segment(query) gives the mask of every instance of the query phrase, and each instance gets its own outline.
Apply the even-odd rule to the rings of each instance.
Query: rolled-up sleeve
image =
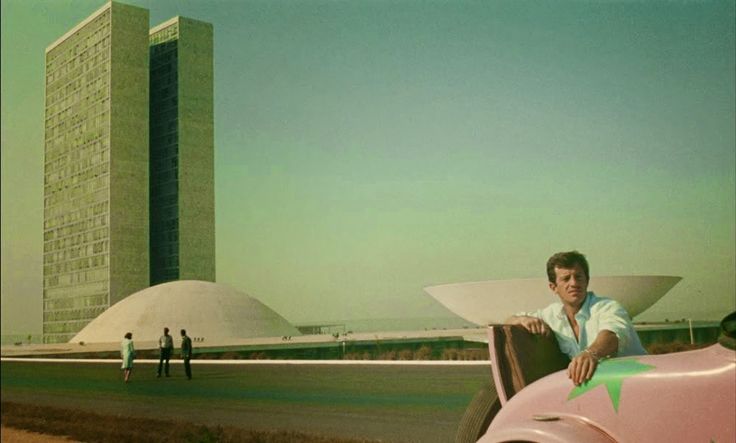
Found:
[[[606,300],[606,302],[596,304],[596,315],[598,322],[598,330],[608,330],[614,333],[618,339],[618,350],[620,351],[628,346],[632,339],[632,333],[635,333],[632,326],[631,320],[628,314],[621,304],[613,300]]]
[[[513,314],[514,316],[519,317],[525,316],[530,317],[542,318],[542,314],[541,310],[535,310],[537,311],[519,312]]]

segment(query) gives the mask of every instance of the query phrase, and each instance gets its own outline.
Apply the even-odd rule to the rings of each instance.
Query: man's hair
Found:
[[[131,339],[132,338],[132,334],[131,332],[127,332],[124,337],[128,339]]]
[[[168,333],[169,332],[169,328],[168,327],[164,327],[164,333]]]
[[[565,269],[570,269],[579,264],[583,269],[587,280],[590,281],[589,265],[584,255],[577,251],[571,251],[567,252],[559,252],[551,256],[547,262],[547,272],[549,283],[556,283],[556,273],[555,268],[557,267]]]
[[[185,336],[186,335],[186,331],[185,329],[181,329],[180,333],[181,333],[182,336]]]

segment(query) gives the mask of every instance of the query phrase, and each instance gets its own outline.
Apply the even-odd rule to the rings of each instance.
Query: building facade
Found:
[[[151,154],[150,177],[150,233],[151,285],[174,280],[215,280],[214,173],[213,54],[213,33],[211,24],[182,17],[176,17],[151,29],[150,34],[151,71],[150,76],[150,150]]]
[[[46,49],[44,172],[44,239],[43,334],[45,343],[65,342],[113,304],[155,282],[183,279],[214,280],[214,220],[212,74],[212,25],[191,20],[195,29],[204,29],[209,38],[203,43],[191,43],[198,62],[208,57],[209,65],[195,70],[210,72],[194,83],[186,77],[186,66],[172,68],[180,70],[173,100],[181,102],[173,115],[157,101],[161,91],[151,94],[149,86],[156,84],[150,68],[156,63],[149,37],[149,10],[111,1],[73,28]],[[166,244],[176,253],[176,272],[160,271],[161,262],[149,259],[160,256],[160,237],[170,234],[174,241]],[[159,161],[160,133],[149,138],[149,129],[158,131],[160,121],[174,128],[165,135],[175,140],[173,155],[167,155],[167,166]],[[166,232],[157,221],[171,194],[175,196],[175,230]],[[202,83],[204,91],[180,92],[182,87],[198,88]],[[172,172],[173,164],[174,182],[160,179]],[[189,179],[209,183],[209,188],[199,183],[186,184]],[[201,216],[203,221],[188,221],[187,217]],[[195,163],[196,167],[189,173],[186,168]]]

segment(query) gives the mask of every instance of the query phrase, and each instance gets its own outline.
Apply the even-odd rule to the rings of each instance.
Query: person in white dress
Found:
[[[129,382],[130,375],[132,371],[133,361],[135,357],[135,353],[134,346],[132,339],[132,333],[128,331],[125,335],[122,341],[121,346],[122,368],[124,372],[124,379],[125,383]]]

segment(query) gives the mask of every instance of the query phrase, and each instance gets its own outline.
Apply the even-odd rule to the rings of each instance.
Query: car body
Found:
[[[657,441],[680,442],[736,442],[736,338],[722,335],[719,343],[702,349],[668,354],[615,358],[602,361],[592,379],[579,387],[574,386],[564,369],[540,378],[507,398],[503,391],[503,371],[499,371],[494,356],[498,350],[494,348],[493,327],[490,327],[489,342],[494,370],[494,380],[499,389],[501,407],[479,441],[483,443],[495,443],[515,441],[543,442],[650,442]]]

